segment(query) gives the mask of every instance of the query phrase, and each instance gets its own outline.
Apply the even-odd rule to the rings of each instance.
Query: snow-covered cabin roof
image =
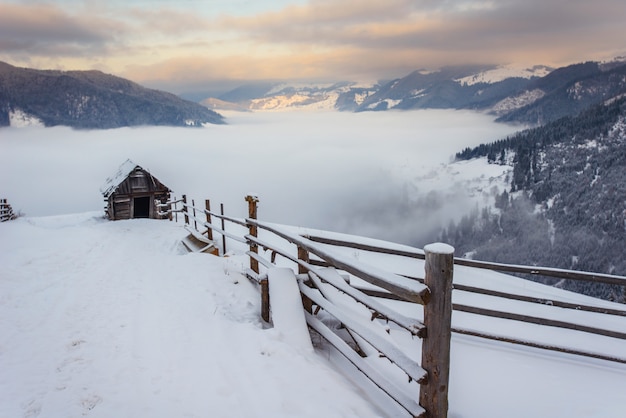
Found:
[[[116,173],[111,177],[107,178],[105,183],[101,186],[100,190],[106,199],[112,194],[113,194],[118,187],[136,168],[144,169],[129,159],[128,159],[122,164],[121,164]]]

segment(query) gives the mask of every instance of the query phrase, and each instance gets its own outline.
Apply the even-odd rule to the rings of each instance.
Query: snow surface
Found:
[[[496,103],[491,109],[492,112],[497,115],[501,115],[523,107],[533,103],[546,95],[542,89],[534,89],[532,90],[527,90],[515,96],[508,97]]]
[[[552,69],[545,66],[536,66],[530,67],[511,64],[496,67],[496,68],[465,77],[454,80],[460,84],[465,85],[472,85],[480,83],[485,83],[492,84],[510,78],[516,77],[529,79],[533,77],[542,77],[550,73]]]
[[[259,294],[240,273],[244,261],[236,257],[219,259],[212,256],[184,253],[178,241],[186,234],[181,226],[165,221],[143,220],[106,222],[98,212],[42,218],[23,218],[0,225],[0,264],[2,268],[0,293],[0,417],[208,417],[317,417],[380,416],[379,412],[341,375],[334,371],[323,355],[301,350],[288,344],[281,332],[263,327],[259,318]]]
[[[104,184],[100,187],[100,191],[107,199],[128,176],[134,170],[139,167],[136,163],[132,162],[129,158],[123,163],[122,163],[112,177],[107,178]]]
[[[29,127],[45,127],[44,123],[38,118],[25,112],[20,109],[16,109],[9,112],[9,126],[18,128]]]
[[[356,373],[346,375],[340,358],[315,339],[316,351],[294,347],[281,331],[264,326],[260,320],[260,297],[257,289],[240,274],[249,262],[234,244],[228,258],[184,253],[179,240],[187,234],[180,223],[153,220],[105,221],[99,212],[43,217],[23,217],[0,225],[0,417],[137,417],[209,416],[232,417],[356,417],[401,416],[398,411],[377,398],[376,392],[360,384]],[[626,400],[626,365],[495,342],[454,334],[452,344],[449,417],[621,418]],[[626,351],[625,341],[573,331],[480,317],[454,312],[455,325],[492,332],[500,330],[521,338],[527,337],[621,355]],[[494,288],[577,301],[592,301],[601,307],[616,305],[492,272],[473,273],[471,269],[456,266],[455,280],[467,284],[489,284]],[[421,261],[344,249],[352,257],[397,271],[424,271]],[[419,342],[392,327],[389,333],[410,357],[420,359]],[[513,302],[455,292],[457,302],[469,303],[469,296],[488,308]],[[606,317],[574,311],[583,320],[607,326]],[[418,305],[397,302],[398,308],[417,318],[421,315]],[[384,370],[389,362],[376,356],[367,359]],[[613,326],[624,330],[624,318],[615,317]],[[573,311],[556,309],[570,318]],[[555,309],[538,304],[537,310]]]
[[[446,255],[454,254],[454,247],[444,243],[432,243],[434,244],[429,244],[424,247],[424,251],[437,254],[448,254]]]
[[[300,292],[294,271],[288,267],[278,268],[273,268],[268,271],[268,281],[272,323],[276,331],[281,333],[281,337],[291,346],[301,351],[309,351],[313,349],[310,336],[307,330],[307,326],[300,298]]]

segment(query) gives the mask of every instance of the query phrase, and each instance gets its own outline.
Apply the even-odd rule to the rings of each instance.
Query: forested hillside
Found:
[[[224,123],[221,115],[199,104],[188,101],[169,93],[146,88],[128,80],[103,73],[99,71],[63,71],[20,68],[0,61],[0,127],[11,125],[11,114],[22,113],[38,120],[46,126],[54,126],[61,125],[87,129],[106,129],[130,126],[148,125],[167,126],[200,126],[205,123]]]
[[[594,107],[575,117],[566,117],[541,127],[524,131],[506,139],[459,152],[457,159],[486,158],[493,164],[512,164],[511,188],[497,197],[495,209],[476,210],[457,224],[450,225],[443,233],[441,238],[455,246],[458,253],[467,253],[476,259],[512,263],[548,266],[622,275],[626,275],[626,155],[626,96],[609,104]],[[600,297],[624,301],[626,290],[607,286],[563,281],[559,286]]]

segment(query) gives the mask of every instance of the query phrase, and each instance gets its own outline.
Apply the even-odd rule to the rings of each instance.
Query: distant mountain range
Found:
[[[10,126],[36,124],[47,126],[65,125],[77,128],[97,129],[144,125],[200,126],[206,123],[223,123],[222,117],[214,110],[238,110],[242,111],[300,109],[351,111],[355,112],[420,109],[471,109],[493,114],[500,122],[513,122],[539,126],[564,116],[573,116],[592,105],[626,94],[626,57],[610,62],[587,62],[555,69],[540,65],[527,68],[508,66],[468,66],[446,67],[436,71],[417,70],[400,79],[369,84],[346,82],[322,84],[301,84],[254,82],[241,86],[217,97],[210,97],[198,103],[161,91],[146,88],[128,80],[96,71],[62,71],[19,68],[0,61],[0,126]]]
[[[520,122],[525,124],[540,125],[564,116],[572,116],[590,106],[626,93],[626,62],[623,57],[607,63],[588,62],[555,69],[544,66],[517,68],[510,66],[470,66],[448,67],[432,72],[418,70],[402,78],[376,84],[365,85],[349,82],[330,84],[307,84],[253,83],[241,86],[216,98],[207,99],[202,103],[214,109],[276,110],[294,108],[336,110],[343,111],[383,111],[393,109],[474,109],[494,114],[501,122]]]
[[[23,125],[33,124],[47,126],[65,125],[76,128],[101,129],[143,125],[184,126],[200,126],[206,123],[223,123],[222,116],[206,107],[165,92],[146,88],[128,80],[103,73],[99,71],[60,71],[19,68],[0,61],[0,126]]]

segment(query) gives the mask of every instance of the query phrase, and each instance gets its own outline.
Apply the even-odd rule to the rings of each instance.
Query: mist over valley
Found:
[[[416,245],[436,235],[442,226],[459,219],[477,205],[488,204],[496,186],[500,194],[505,186],[507,167],[487,165],[485,161],[462,162],[450,165],[455,153],[464,148],[499,139],[521,128],[494,122],[491,116],[469,111],[439,110],[419,110],[365,113],[323,112],[225,112],[226,125],[212,125],[197,129],[146,127],[83,131],[64,127],[44,128],[4,128],[0,137],[0,188],[16,209],[29,216],[41,216],[101,210],[103,206],[99,188],[127,157],[147,169],[179,196],[183,194],[198,201],[211,198],[213,205],[224,203],[227,215],[245,216],[244,195],[254,191],[260,198],[259,217],[268,221],[356,234]]]

